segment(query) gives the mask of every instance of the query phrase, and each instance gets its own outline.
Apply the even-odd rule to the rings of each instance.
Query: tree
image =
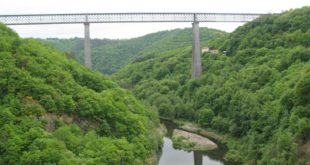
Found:
[[[297,100],[297,104],[301,105],[305,105],[310,104],[310,72],[307,72],[306,75],[304,75],[297,85],[296,88],[296,94]]]
[[[198,122],[201,126],[206,127],[210,127],[214,116],[214,112],[210,109],[208,108],[204,108],[206,109],[203,109],[199,111],[198,112]]]

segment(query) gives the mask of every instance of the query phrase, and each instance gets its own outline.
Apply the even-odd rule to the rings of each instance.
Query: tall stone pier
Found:
[[[84,25],[84,31],[85,29],[84,38],[84,63],[86,67],[91,68],[92,68],[92,64],[91,51],[91,45],[90,41],[91,43],[90,36],[90,24],[87,22],[85,22]]]
[[[199,23],[200,22],[196,21],[196,15],[195,13],[194,18],[195,18],[193,23],[192,24],[192,79],[196,79],[200,77],[202,73],[201,55],[200,41],[199,32]]]

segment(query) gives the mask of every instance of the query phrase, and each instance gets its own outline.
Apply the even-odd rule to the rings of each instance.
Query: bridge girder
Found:
[[[1,22],[7,25],[24,25],[47,24],[76,24],[83,23],[85,28],[84,33],[84,63],[87,68],[92,68],[91,48],[90,37],[90,31],[89,27],[90,23],[135,23],[170,22],[192,22],[192,37],[193,41],[192,50],[192,78],[196,79],[200,77],[202,73],[201,54],[199,34],[199,22],[239,22],[260,21],[256,18],[266,14],[232,13],[82,13],[78,14],[40,14],[18,15],[0,15],[0,22]]]
[[[81,13],[79,14],[39,14],[17,15],[0,15],[0,22],[1,22],[7,25],[20,25],[43,24],[66,24],[91,23],[128,23],[167,22],[195,22],[193,21],[202,22],[247,22],[252,21],[261,16],[266,14],[239,13]]]

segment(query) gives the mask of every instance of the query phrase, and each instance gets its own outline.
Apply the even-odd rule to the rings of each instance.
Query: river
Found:
[[[163,122],[167,129],[167,133],[163,140],[164,141],[161,156],[159,161],[159,165],[232,165],[232,163],[227,162],[223,160],[224,152],[225,154],[226,150],[224,146],[220,144],[218,144],[219,148],[215,150],[203,152],[195,151],[190,151],[190,152],[183,150],[173,148],[173,144],[171,139],[172,135],[173,129],[175,129],[175,125],[170,122]]]
[[[209,156],[200,152],[192,152],[194,151],[189,152],[182,150],[178,150],[173,148],[172,140],[170,138],[166,137],[164,139],[164,145],[162,151],[162,155],[159,162],[159,165],[223,165],[224,163],[219,160],[215,160],[208,157]]]

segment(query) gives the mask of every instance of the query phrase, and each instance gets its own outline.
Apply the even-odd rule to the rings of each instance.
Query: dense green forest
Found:
[[[111,74],[133,61],[138,57],[142,56],[145,54],[155,54],[159,52],[163,52],[180,47],[189,46],[191,45],[191,34],[192,32],[190,28],[184,29],[179,29],[168,31],[163,31],[151,34],[146,35],[141,37],[130,39],[121,40],[99,39],[91,39],[93,68],[103,73],[107,74]],[[66,52],[67,56],[71,58],[74,58],[82,64],[83,64],[83,50],[84,42],[82,38],[62,39],[57,39],[49,38],[51,39],[42,40],[40,41],[47,43],[60,50]],[[204,43],[210,40],[225,34],[224,32],[217,30],[205,28],[201,28],[200,31],[201,31],[200,36],[202,43]]]
[[[207,44],[221,50],[219,54],[206,53],[202,54],[203,74],[199,80],[191,80],[191,47],[183,47],[163,52],[159,51],[142,57],[114,74],[113,78],[122,86],[132,90],[136,97],[158,110],[161,117],[195,122],[208,129],[214,130],[222,134],[229,135],[227,159],[240,161],[246,164],[267,164],[278,165],[309,164],[310,159],[310,47],[310,7],[305,7],[300,9],[289,11],[279,14],[261,17],[257,20],[240,27],[232,33],[216,39]]]
[[[156,151],[161,141],[154,132],[159,123],[157,113],[149,110],[129,93],[100,73],[87,69],[73,60],[68,60],[64,54],[33,39],[22,39],[10,29],[0,23],[0,164],[7,165],[24,165],[61,164],[65,165],[72,164],[79,164],[134,165],[145,164],[146,159]]]

